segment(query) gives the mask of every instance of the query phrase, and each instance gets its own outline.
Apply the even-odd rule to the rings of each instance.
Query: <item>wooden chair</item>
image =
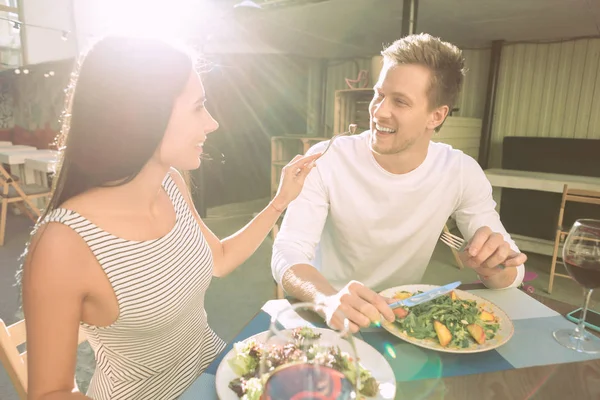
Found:
[[[20,399],[27,400],[27,354],[26,350],[21,352],[18,347],[26,344],[26,328],[25,321],[21,320],[7,327],[4,322],[0,318],[0,361],[14,386]],[[79,331],[78,344],[85,342],[87,340],[81,328]]]
[[[559,212],[552,259],[549,281],[548,293],[552,293],[553,285],[555,276],[567,278],[572,278],[568,275],[555,272],[557,261],[559,257],[559,250],[569,232],[570,227],[563,227],[563,220],[565,208],[567,202],[582,203],[600,205],[600,192],[586,190],[570,189],[565,183],[563,190],[562,199]]]
[[[51,188],[38,185],[20,185],[17,177],[8,173],[0,163],[0,185],[2,186],[0,192],[0,247],[4,244],[8,205],[13,204],[25,214],[35,223],[41,214],[40,209],[34,204],[33,199],[44,198],[49,198],[51,192]]]

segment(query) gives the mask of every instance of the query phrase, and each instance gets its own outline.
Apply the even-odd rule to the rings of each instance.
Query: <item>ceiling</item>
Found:
[[[227,29],[211,30],[211,40],[204,49],[208,53],[256,52],[269,53],[289,53],[313,57],[338,58],[369,56],[379,53],[382,46],[400,38],[403,0],[329,0],[295,6],[270,9],[237,8],[232,10],[233,16],[227,23]],[[600,36],[600,0],[419,0],[416,32],[426,32],[456,44],[463,48],[489,47],[493,40],[503,39],[510,42],[525,41],[557,40],[585,36]],[[234,3],[227,1],[227,7]]]

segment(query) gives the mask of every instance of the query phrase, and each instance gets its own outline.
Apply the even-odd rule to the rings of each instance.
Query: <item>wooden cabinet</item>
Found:
[[[373,95],[373,88],[368,89],[355,89],[339,90],[335,92],[334,111],[334,123],[333,134],[347,131],[350,124],[357,124],[357,134],[369,129],[369,113],[368,108]],[[273,196],[276,192],[279,184],[281,169],[297,154],[304,154],[310,147],[319,142],[329,140],[331,137],[318,137],[302,135],[287,135],[283,136],[275,136],[271,138],[271,195]]]
[[[271,197],[277,192],[282,168],[297,154],[305,154],[314,144],[331,139],[327,137],[317,137],[298,135],[287,135],[285,136],[275,136],[271,138]]]
[[[454,148],[462,151],[477,160],[479,153],[481,133],[482,120],[477,118],[453,117],[448,117],[442,126],[439,132],[435,133],[431,140],[435,142],[442,142],[450,145]]]
[[[353,89],[339,90],[335,92],[334,105],[334,113],[333,134],[341,133],[348,130],[349,124],[357,124],[357,129],[356,134],[369,129],[370,124],[369,109],[369,105],[373,97],[373,88],[364,89]]]

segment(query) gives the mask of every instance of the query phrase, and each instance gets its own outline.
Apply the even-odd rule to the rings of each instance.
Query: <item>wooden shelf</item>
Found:
[[[314,144],[331,139],[328,137],[320,137],[301,135],[286,135],[282,136],[275,136],[271,138],[271,197],[277,192],[282,168],[297,154],[305,154]]]
[[[369,105],[373,96],[373,88],[364,88],[362,89],[346,89],[335,91],[334,116],[334,123],[333,134],[347,131],[350,124],[357,124],[357,134],[369,129],[370,124]],[[275,136],[271,138],[271,195],[275,194],[279,184],[281,170],[296,154],[304,154],[315,144],[319,142],[329,140],[331,137],[317,137],[311,136],[287,134],[289,135]]]
[[[362,89],[349,89],[339,90],[335,92],[334,116],[334,134],[347,131],[349,124],[357,124],[357,134],[369,129],[370,122],[369,111],[369,105],[373,95],[373,88],[364,88]],[[271,194],[274,195],[278,188],[282,168],[297,154],[304,154],[316,143],[329,140],[331,137],[319,137],[289,134],[285,135],[271,137]]]
[[[369,129],[370,122],[369,109],[369,105],[373,97],[373,88],[363,89],[349,89],[339,90],[335,92],[334,107],[334,116],[333,133],[335,134],[347,131],[349,124],[357,124],[357,133],[364,131]]]

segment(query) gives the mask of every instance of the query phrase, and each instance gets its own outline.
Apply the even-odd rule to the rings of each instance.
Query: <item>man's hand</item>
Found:
[[[325,305],[324,316],[327,323],[330,327],[337,329],[343,329],[344,318],[348,319],[351,332],[356,333],[362,327],[368,327],[372,322],[376,323],[380,321],[382,317],[391,322],[395,320],[395,314],[388,304],[389,299],[387,299],[368,288],[361,283],[356,281],[352,281],[336,294],[331,296],[326,297],[323,301]]]
[[[400,307],[393,309],[394,315],[395,313],[396,318],[404,318],[408,315],[408,311],[404,308],[403,307]],[[399,300],[391,298],[386,298],[387,303],[390,304],[395,302]]]
[[[504,268],[497,268],[501,265],[505,267],[516,267],[526,262],[527,258],[526,254],[516,252],[511,249],[509,243],[505,241],[503,235],[494,232],[488,227],[481,227],[475,233],[460,256],[464,264],[473,269],[483,278],[489,278],[501,272]]]

